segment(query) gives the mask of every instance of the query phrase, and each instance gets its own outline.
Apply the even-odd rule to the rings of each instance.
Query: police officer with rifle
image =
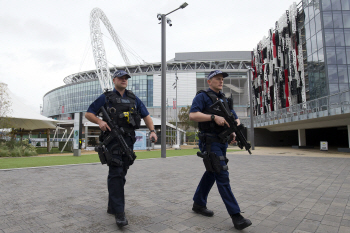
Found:
[[[116,223],[119,228],[129,224],[125,214],[125,209],[124,186],[126,181],[125,177],[129,168],[137,157],[133,151],[133,145],[136,141],[135,130],[139,128],[142,118],[150,132],[150,141],[157,142],[157,136],[154,130],[153,122],[146,107],[138,97],[129,90],[126,89],[130,75],[122,70],[117,71],[112,75],[115,88],[111,91],[106,91],[95,100],[89,107],[85,116],[90,121],[99,125],[101,132],[99,139],[100,145],[94,149],[98,152],[102,164],[107,164],[109,168],[107,183],[109,195],[107,213],[115,215]],[[98,116],[102,117],[101,120]]]
[[[228,74],[216,69],[208,74],[207,81],[209,89],[205,91],[199,91],[193,101],[190,111],[189,119],[198,122],[198,126],[200,131],[199,136],[199,147],[201,151],[196,154],[203,159],[206,170],[197,188],[192,201],[194,201],[192,210],[202,215],[210,217],[214,215],[213,211],[207,209],[207,197],[213,185],[216,181],[219,192],[223,200],[227,210],[232,219],[235,228],[241,230],[251,225],[251,221],[243,217],[239,206],[231,190],[227,163],[226,152],[229,143],[237,142],[237,144],[242,150],[243,146],[250,154],[250,147],[241,131],[243,127],[240,122],[233,108],[232,99],[227,99],[222,92],[224,79]]]

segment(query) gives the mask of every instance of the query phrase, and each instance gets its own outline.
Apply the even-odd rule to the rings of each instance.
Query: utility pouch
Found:
[[[99,147],[95,147],[95,151],[98,152],[99,158],[102,165],[107,163],[107,161],[105,157],[105,155],[101,146],[97,146]]]
[[[123,163],[125,159],[126,164],[128,164],[128,166],[131,166],[134,162],[137,156],[136,155],[134,151],[131,155],[132,159],[129,158],[129,156],[123,156]]]
[[[213,172],[220,173],[222,166],[221,166],[219,157],[218,156],[217,157],[215,153],[211,152],[210,154],[209,152],[209,157],[211,161],[213,170],[215,171]]]
[[[197,153],[197,156],[203,159],[203,162],[206,169],[206,171],[210,172],[214,172],[214,170],[212,164],[212,163],[208,154],[206,151],[203,153],[202,154],[199,150]]]

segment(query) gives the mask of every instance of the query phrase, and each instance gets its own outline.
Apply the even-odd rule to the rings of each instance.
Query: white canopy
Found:
[[[11,110],[7,117],[10,123],[10,127],[15,128],[22,128],[26,130],[42,129],[46,129],[48,128],[52,129],[56,128],[57,121],[53,119],[45,117],[40,114],[36,112],[26,105],[16,96],[8,89],[5,83],[5,89],[8,94],[11,105],[10,108]]]

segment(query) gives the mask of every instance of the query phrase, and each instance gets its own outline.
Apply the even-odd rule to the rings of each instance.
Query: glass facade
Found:
[[[350,67],[350,0],[320,0],[321,4],[321,18],[323,21],[323,26],[325,53],[324,59],[327,66],[326,70],[327,74],[328,94],[332,95],[333,94],[349,89]],[[337,102],[341,100],[333,100]]]
[[[89,80],[89,81],[67,85],[56,89],[45,95],[43,101],[43,115],[48,116],[53,116],[57,118],[58,115],[62,115],[67,114],[78,112],[85,112],[88,108],[91,103],[102,93],[100,84],[98,80]],[[129,81],[128,85],[128,89],[132,90],[141,100],[147,107],[153,107],[153,75],[139,75],[137,76],[133,76]],[[71,119],[74,116],[70,115]]]
[[[132,90],[135,95],[140,98],[140,100],[144,103],[146,107],[153,107],[153,75],[132,75],[132,77],[129,81],[128,85],[128,89]]]
[[[86,111],[89,106],[101,93],[101,88],[100,84],[98,80],[92,80],[94,81],[89,81],[67,85],[56,89],[50,92],[44,96],[43,101],[43,116],[54,116],[78,112],[82,112]]]
[[[303,37],[306,43],[306,50],[303,54],[307,59],[305,70],[305,78],[308,82],[309,98],[310,100],[319,98],[328,95],[328,87],[327,83],[325,63],[325,59],[328,59],[328,56],[325,56],[324,41],[327,43],[327,36],[325,40],[323,36],[326,30],[322,30],[322,20],[324,24],[328,24],[332,23],[332,16],[328,14],[322,16],[321,5],[320,7],[321,0],[303,0],[304,18],[304,27],[302,30],[302,34],[306,36]],[[328,40],[330,39],[328,36]]]

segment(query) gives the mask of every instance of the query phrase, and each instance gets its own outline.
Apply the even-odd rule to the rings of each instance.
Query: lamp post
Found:
[[[252,85],[252,81],[251,74],[253,70],[250,66],[248,69],[248,82],[249,90],[250,108],[250,126],[251,124],[250,131],[250,141],[252,148],[252,150],[255,150],[254,133],[254,122],[253,118],[254,118],[253,106],[253,102],[252,97],[253,99]]]
[[[177,81],[178,83],[177,69],[175,72],[175,83],[173,85],[176,90],[175,108],[176,127],[175,141],[175,145],[174,147],[175,149],[179,149],[180,148],[178,140],[178,123],[177,106],[178,102],[177,101],[178,97],[177,92],[178,88]]]
[[[170,19],[165,17],[168,15],[180,9],[181,9],[185,8],[188,4],[185,2],[178,8],[166,14],[157,14],[157,18],[161,21],[161,156],[162,158],[166,158],[166,23],[168,23],[172,27],[172,23]]]

